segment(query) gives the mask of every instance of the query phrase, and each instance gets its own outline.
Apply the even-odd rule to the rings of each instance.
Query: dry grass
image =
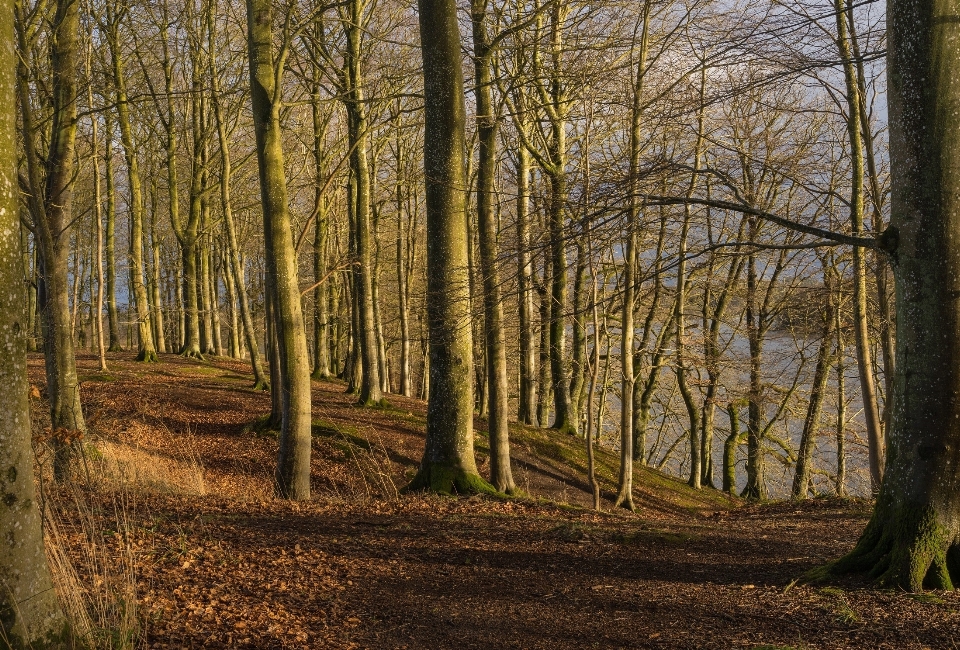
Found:
[[[77,482],[55,489],[42,462],[38,474],[48,476],[41,484],[46,550],[56,590],[80,647],[103,649],[130,649],[138,647],[144,636],[138,612],[138,558],[150,550],[135,542],[132,522],[137,495],[151,493],[206,495],[208,490],[203,467],[193,445],[193,436],[188,433],[174,437],[167,428],[139,425],[145,430],[137,432],[130,443],[93,437],[82,444],[83,454],[77,454]],[[38,460],[51,457],[48,450],[39,449]]]

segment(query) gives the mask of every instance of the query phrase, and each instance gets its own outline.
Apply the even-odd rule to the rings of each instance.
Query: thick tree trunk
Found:
[[[952,589],[960,578],[960,399],[960,368],[957,339],[960,328],[960,262],[956,240],[960,227],[960,143],[957,116],[960,112],[960,27],[953,18],[960,10],[956,0],[905,0],[888,5],[888,76],[892,202],[891,225],[880,240],[895,262],[898,330],[894,406],[886,469],[871,520],[853,552],[826,568],[834,572],[867,572],[883,584],[916,592],[925,587]]]
[[[425,451],[419,470],[407,489],[414,490],[426,489],[441,493],[494,492],[493,488],[478,475],[474,455],[473,413],[473,354],[467,247],[464,162],[465,126],[464,88],[456,4],[453,0],[418,0],[425,96],[424,158],[427,217],[427,294],[426,307],[430,337],[429,384]]]
[[[0,287],[0,341],[0,383],[4,388],[4,400],[0,415],[0,533],[3,541],[0,556],[0,628],[5,645],[14,648],[66,647],[70,641],[66,619],[61,612],[44,551],[40,509],[36,498],[34,478],[34,455],[31,443],[31,420],[29,411],[26,348],[28,329],[27,298],[21,261],[17,167],[17,150],[15,97],[18,65],[14,45],[14,0],[0,0],[0,100]],[[73,28],[74,39],[79,28],[78,21],[65,20],[64,29]],[[74,13],[79,2],[72,0]]]
[[[21,117],[27,172],[31,186],[31,195],[28,199],[40,255],[38,294],[44,343],[46,375],[55,448],[54,471],[56,480],[67,480],[70,475],[71,453],[74,443],[87,431],[81,405],[74,351],[69,298],[68,264],[70,233],[73,220],[72,201],[77,113],[77,81],[79,14],[79,0],[59,0],[56,6],[50,49],[52,114],[46,158],[42,163],[36,147],[37,126],[34,122],[28,90],[28,71],[24,64],[26,53],[22,52],[18,68]],[[20,30],[21,50],[25,49],[25,36]],[[42,179],[41,165],[45,165],[45,183]]]
[[[273,320],[277,330],[280,389],[283,407],[277,470],[275,474],[278,491],[282,497],[297,500],[309,499],[310,493],[311,401],[310,367],[299,292],[296,257],[287,202],[280,120],[282,86],[279,72],[274,66],[271,0],[247,0],[247,17],[251,90],[257,146],[264,225],[267,269],[273,279],[275,312]]]

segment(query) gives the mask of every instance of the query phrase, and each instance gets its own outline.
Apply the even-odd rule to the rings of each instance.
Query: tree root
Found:
[[[160,361],[158,355],[156,351],[151,351],[141,350],[137,356],[136,361],[144,363],[157,363]]]
[[[481,494],[500,497],[504,496],[478,474],[445,464],[424,462],[409,485],[403,488],[402,493],[426,491],[448,496],[462,495]]]
[[[900,506],[892,511],[885,509],[876,512],[853,550],[836,561],[810,571],[801,578],[806,583],[818,583],[843,574],[866,574],[879,586],[902,589],[911,592],[921,592],[924,588],[950,590],[960,581],[960,548],[932,507]]]
[[[192,348],[186,348],[181,351],[180,356],[189,359],[194,359],[202,361],[204,360],[204,356],[198,349]]]

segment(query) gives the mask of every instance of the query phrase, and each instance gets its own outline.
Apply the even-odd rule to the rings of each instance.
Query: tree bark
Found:
[[[18,68],[18,87],[27,172],[31,190],[28,202],[40,255],[38,291],[45,356],[45,366],[55,450],[54,471],[56,480],[67,480],[70,476],[72,448],[86,430],[80,397],[80,387],[77,375],[70,315],[68,265],[70,234],[73,221],[72,208],[78,89],[77,84],[79,9],[79,0],[58,0],[53,20],[50,52],[52,115],[45,160],[41,161],[37,147],[38,127],[34,122],[29,93],[25,26],[18,21],[21,53]]]
[[[960,11],[957,0],[904,0],[888,6],[888,91],[891,141],[892,201],[891,224],[882,239],[895,264],[897,323],[895,396],[886,468],[871,520],[853,551],[826,569],[832,572],[865,572],[885,585],[917,592],[925,587],[952,589],[960,577],[960,406],[960,365],[957,360],[960,325],[960,257],[955,240],[960,229],[960,127],[957,116],[960,112],[960,25],[953,19]]]
[[[489,408],[488,423],[490,454],[490,483],[500,492],[511,494],[516,491],[510,463],[508,418],[509,400],[506,353],[503,326],[503,313],[499,271],[497,267],[498,249],[498,237],[494,203],[498,129],[493,103],[490,58],[492,54],[487,28],[487,12],[488,0],[472,0],[471,11],[472,19],[476,86],[475,90],[479,152],[477,190],[477,209],[483,293],[485,349]]]
[[[276,312],[273,319],[277,331],[282,417],[276,483],[280,496],[294,500],[308,499],[310,495],[311,399],[310,368],[299,292],[296,257],[287,202],[280,120],[283,60],[275,64],[273,50],[272,9],[270,0],[247,0],[247,20],[251,89],[262,202],[267,270],[271,274]]]
[[[426,308],[430,338],[429,381],[425,448],[419,471],[407,489],[450,493],[495,492],[494,488],[478,475],[474,455],[473,410],[473,350],[469,285],[465,198],[466,180],[464,172],[465,132],[464,87],[456,3],[452,0],[418,0],[425,97],[424,158],[427,218],[427,293]]]
[[[26,359],[26,341],[28,334],[27,294],[21,266],[16,125],[17,60],[13,29],[14,4],[13,0],[0,0],[0,108],[0,284],[5,288],[0,294],[0,338],[5,342],[0,348],[0,385],[4,386],[4,407],[0,412],[0,533],[3,539],[0,554],[0,624],[6,644],[14,648],[66,646],[70,639],[66,620],[59,606],[44,552],[40,510],[36,501]]]

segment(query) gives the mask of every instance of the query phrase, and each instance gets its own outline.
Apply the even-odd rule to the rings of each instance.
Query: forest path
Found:
[[[960,596],[942,593],[910,596],[849,583],[842,588],[788,587],[801,573],[851,548],[869,515],[869,503],[821,499],[799,504],[741,505],[709,489],[695,494],[682,483],[648,470],[638,471],[639,513],[586,510],[578,439],[535,430],[517,430],[514,449],[519,484],[536,498],[507,501],[396,495],[420,459],[423,442],[423,403],[393,396],[387,409],[358,409],[338,382],[315,382],[314,502],[294,505],[273,499],[269,489],[277,440],[248,426],[269,407],[268,395],[251,391],[245,365],[219,359],[201,363],[168,356],[157,366],[142,366],[123,355],[111,359],[111,371],[98,374],[93,358],[80,358],[83,395],[92,424],[100,489],[86,493],[103,531],[125,530],[126,547],[136,559],[139,612],[148,648],[217,647],[288,648],[949,648],[960,642]],[[601,478],[609,489],[616,458],[601,457]],[[63,526],[76,553],[83,543],[79,524]],[[42,387],[42,361],[30,359],[31,380]]]

